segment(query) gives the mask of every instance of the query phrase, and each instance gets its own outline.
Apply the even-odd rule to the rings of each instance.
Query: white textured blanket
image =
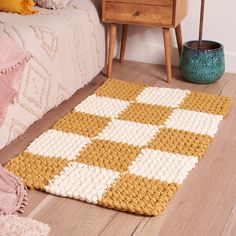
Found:
[[[17,99],[8,107],[8,111],[5,119],[0,129],[0,149],[24,132],[32,123],[39,119],[48,111],[70,97],[75,91],[82,87],[94,78],[101,70],[104,66],[105,56],[105,37],[104,28],[100,22],[98,14],[93,2],[89,0],[72,0],[67,9],[55,10],[50,10],[39,8],[40,14],[29,16],[23,16],[15,14],[0,13],[0,35],[6,35],[13,39],[16,43],[29,51],[33,57],[28,63],[20,80],[18,90],[19,94]]]

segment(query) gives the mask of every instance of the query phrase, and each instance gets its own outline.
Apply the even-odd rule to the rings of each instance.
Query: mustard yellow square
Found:
[[[121,113],[119,117],[120,119],[130,121],[143,123],[145,124],[160,125],[164,124],[165,120],[170,116],[173,110],[173,108],[156,105],[147,104],[141,103],[132,103],[128,108]]]
[[[143,90],[148,86],[144,84],[133,83],[119,80],[115,80],[109,79],[111,80],[107,80],[96,92],[96,95],[99,96],[104,96],[127,101],[134,101],[136,98],[141,92]]]
[[[15,158],[9,161],[5,167],[8,170],[18,176],[22,178],[23,182],[30,188],[38,189],[40,190],[44,190],[44,187],[48,185],[49,181],[51,180],[57,175],[66,167],[69,162],[67,160],[59,158],[51,158],[43,156],[35,155],[26,151],[19,155]]]
[[[97,166],[115,171],[123,172],[128,170],[128,167],[131,163],[138,155],[140,153],[141,149],[135,146],[111,141],[99,140],[95,140],[83,150],[77,158],[76,161],[82,163],[89,164],[87,165]]]
[[[110,118],[102,117],[90,114],[79,112],[71,112],[63,118],[56,123],[52,128],[60,131],[69,132],[89,137],[91,138],[94,137],[105,128],[110,120]]]
[[[183,109],[191,110],[199,112],[202,112],[226,116],[229,112],[232,105],[232,99],[229,97],[222,96],[218,96],[207,94],[195,92],[191,92],[185,99],[183,103],[181,104],[180,108]]]
[[[195,156],[201,159],[207,150],[210,143],[212,139],[211,136],[198,134],[186,131],[173,129],[169,128],[162,128],[157,134],[153,140],[148,144],[148,148],[153,149],[157,149],[163,151],[180,154],[186,155],[190,155]]]
[[[159,215],[164,209],[176,191],[178,187],[178,185],[174,183],[169,183],[158,180],[150,179],[130,174],[125,174],[118,179],[104,195],[98,204],[99,204],[105,207],[119,210],[123,211],[127,211],[138,214],[147,215]]]

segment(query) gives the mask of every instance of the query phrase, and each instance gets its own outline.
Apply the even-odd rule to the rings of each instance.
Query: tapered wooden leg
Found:
[[[179,53],[179,57],[181,55],[183,42],[182,39],[182,34],[181,25],[179,24],[175,29],[176,36],[178,48]]]
[[[110,24],[109,35],[109,46],[108,59],[107,76],[109,78],[111,78],[112,74],[112,67],[114,51],[115,43],[116,36],[117,26],[116,24]]]
[[[166,65],[167,76],[167,80],[170,84],[172,77],[171,60],[171,55],[170,38],[170,29],[168,28],[163,28],[163,32],[164,42],[165,49]]]
[[[123,63],[124,62],[125,52],[126,45],[127,39],[128,29],[128,25],[126,24],[123,25],[122,38],[121,43],[120,58],[120,63]]]

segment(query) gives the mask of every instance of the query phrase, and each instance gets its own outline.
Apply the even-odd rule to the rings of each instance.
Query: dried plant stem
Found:
[[[199,49],[201,48],[202,40],[203,31],[204,15],[205,4],[205,0],[201,0],[201,7],[200,20],[199,33],[198,48]]]

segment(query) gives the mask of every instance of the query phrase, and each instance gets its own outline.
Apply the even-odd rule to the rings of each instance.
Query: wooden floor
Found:
[[[74,200],[61,198],[36,191],[29,191],[29,202],[25,210],[24,216],[28,216],[46,223],[50,224],[52,231],[50,235],[55,236],[105,235],[110,236],[142,235],[147,236],[157,235],[170,236],[217,236],[236,235],[236,106],[234,105],[230,115],[224,120],[218,133],[211,145],[205,157],[191,173],[168,207],[162,215],[157,217],[143,217],[102,208]],[[209,85],[195,85],[178,80],[178,69],[174,69],[174,79],[170,85],[165,82],[165,72],[164,67],[142,63],[130,62],[126,62],[122,65],[116,62],[114,66],[113,78],[139,82],[145,82],[152,86],[175,87],[211,93],[221,95],[230,95],[236,103],[236,75],[230,74],[225,74],[222,79],[216,83]],[[0,159],[2,164],[24,149],[33,139],[46,130],[57,120],[64,115],[83,99],[94,92],[97,87],[105,81],[105,76],[99,75],[88,85],[76,93],[69,101],[65,102],[57,108],[49,112],[43,119],[32,126],[29,130],[10,145],[0,152]]]

